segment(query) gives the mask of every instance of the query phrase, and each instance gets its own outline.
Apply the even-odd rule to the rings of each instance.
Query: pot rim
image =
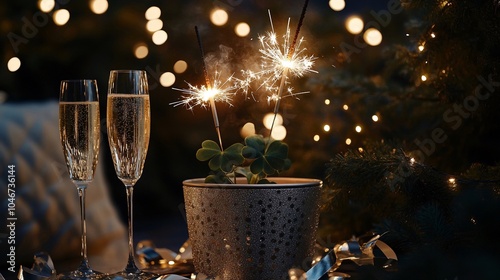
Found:
[[[230,189],[271,189],[292,188],[315,187],[321,187],[323,183],[321,180],[312,178],[288,177],[268,177],[267,179],[271,181],[276,182],[276,184],[250,184],[246,183],[246,178],[242,177],[238,177],[237,179],[245,183],[228,184],[226,183],[204,183],[205,178],[200,178],[188,179],[183,181],[183,186],[186,187],[209,188]]]

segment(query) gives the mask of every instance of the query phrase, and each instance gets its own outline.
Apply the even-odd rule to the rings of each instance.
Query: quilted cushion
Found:
[[[58,103],[54,101],[38,103],[0,104],[0,221],[6,221],[8,209],[7,190],[8,165],[14,165],[15,183],[16,251],[16,264],[31,264],[34,253],[44,251],[49,253],[57,266],[58,260],[65,261],[71,258],[80,258],[81,240],[79,201],[76,187],[69,178],[59,138],[58,123]],[[94,180],[87,189],[87,238],[89,255],[99,256],[112,247],[113,254],[124,255],[118,259],[126,259],[126,232],[110,199],[103,170],[101,159]]]

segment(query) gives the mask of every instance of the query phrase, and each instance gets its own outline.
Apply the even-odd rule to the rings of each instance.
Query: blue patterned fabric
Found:
[[[0,222],[5,223],[8,210],[7,184],[8,166],[12,165],[15,172],[15,206],[16,230],[16,263],[32,263],[34,253],[44,251],[49,253],[57,266],[58,260],[66,260],[80,257],[81,241],[79,202],[76,188],[69,178],[64,159],[58,131],[58,103],[54,101],[38,103],[0,104]],[[88,254],[98,256],[111,249],[114,254],[123,254],[126,259],[126,232],[109,197],[101,159],[95,175],[95,179],[87,189],[87,216]],[[1,252],[5,252],[7,240],[6,229],[2,228],[0,238]]]

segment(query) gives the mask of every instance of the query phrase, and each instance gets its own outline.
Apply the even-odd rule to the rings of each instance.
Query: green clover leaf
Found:
[[[245,141],[246,146],[243,148],[242,153],[245,158],[253,160],[250,166],[250,171],[254,174],[260,174],[271,175],[287,169],[289,168],[291,162],[288,158],[288,145],[280,141],[275,140],[266,148],[266,143],[264,137],[260,135],[254,135],[246,138]],[[264,175],[259,177],[265,177]]]
[[[217,143],[211,140],[205,140],[202,144],[202,148],[198,149],[196,154],[196,158],[201,161],[205,161],[209,160],[209,168],[214,171],[221,170],[227,173],[232,171],[234,167],[243,163],[245,159],[242,155],[243,144],[239,143],[235,143],[223,151],[221,149]]]

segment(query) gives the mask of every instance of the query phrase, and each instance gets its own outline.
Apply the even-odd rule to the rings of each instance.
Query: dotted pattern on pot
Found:
[[[184,186],[184,190],[189,234],[193,247],[193,257],[196,271],[212,277],[218,276],[223,279],[239,280],[254,279],[288,279],[288,270],[293,267],[303,267],[309,262],[315,240],[319,211],[320,186],[297,188],[230,189],[189,187]]]

